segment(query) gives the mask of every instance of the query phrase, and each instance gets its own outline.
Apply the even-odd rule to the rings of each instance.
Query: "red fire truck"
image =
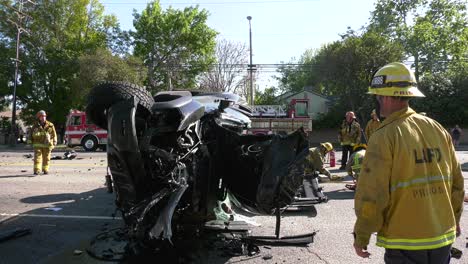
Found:
[[[107,131],[91,123],[86,117],[86,113],[81,111],[75,110],[71,110],[67,118],[66,128],[65,133],[65,144],[70,147],[78,146],[82,146],[86,151],[95,151],[99,147],[105,149],[107,142]]]
[[[252,134],[288,133],[296,130],[302,126],[307,133],[312,132],[312,120],[308,115],[308,99],[292,99],[289,105],[285,106],[279,105],[258,105],[252,106],[252,110],[251,127],[248,132]]]

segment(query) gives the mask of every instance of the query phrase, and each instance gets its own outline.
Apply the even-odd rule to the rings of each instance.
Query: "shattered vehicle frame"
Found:
[[[308,145],[304,131],[300,130],[288,135],[247,135],[242,132],[250,125],[250,110],[237,95],[226,93],[198,93],[186,91],[161,92],[153,96],[143,88],[129,83],[110,82],[97,85],[90,91],[86,111],[88,118],[97,125],[108,130],[107,158],[112,178],[116,205],[124,220],[130,249],[134,251],[153,247],[159,243],[169,240],[178,233],[183,232],[186,224],[202,227],[208,221],[215,219],[214,208],[229,196],[237,207],[259,214],[273,214],[276,208],[285,207],[294,201],[296,191],[303,182],[303,164],[308,151]]]

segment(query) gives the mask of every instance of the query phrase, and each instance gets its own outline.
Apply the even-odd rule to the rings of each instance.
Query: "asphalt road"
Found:
[[[49,175],[32,176],[32,159],[25,157],[31,151],[2,151],[0,157],[0,233],[18,228],[29,228],[32,234],[0,242],[0,263],[103,263],[87,255],[86,250],[92,238],[102,232],[122,225],[122,221],[114,216],[114,195],[106,192],[104,177],[106,173],[106,155],[102,152],[90,153],[80,152],[75,160],[53,160]],[[318,213],[316,217],[304,213],[289,213],[282,217],[281,236],[309,233],[317,230],[314,242],[306,247],[260,247],[260,254],[253,256],[227,257],[214,250],[209,250],[196,263],[358,263],[383,263],[383,249],[375,246],[375,237],[371,238],[371,244],[368,248],[372,255],[369,259],[361,259],[355,255],[352,245],[353,240],[351,234],[355,218],[353,208],[354,193],[344,188],[346,182],[337,182],[323,183],[324,189],[330,200],[326,203],[315,205]],[[252,226],[252,235],[274,235],[275,225],[275,216],[256,216],[249,218],[262,226]],[[468,215],[465,211],[461,221],[462,233],[454,245],[465,253],[460,260],[452,259],[452,263],[468,263]],[[468,190],[468,151],[456,151],[464,169],[465,189]],[[331,167],[332,174],[344,175],[344,172],[338,171]],[[267,255],[272,255],[272,259],[264,259]],[[64,153],[57,152],[52,154],[60,156]],[[465,210],[468,210],[468,204],[465,202]]]

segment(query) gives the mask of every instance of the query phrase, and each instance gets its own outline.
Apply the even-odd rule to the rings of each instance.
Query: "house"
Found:
[[[319,114],[323,114],[328,112],[329,106],[331,102],[331,99],[314,91],[313,87],[305,87],[302,91],[296,92],[287,92],[277,97],[278,102],[284,104],[289,105],[292,100],[308,100],[308,109],[296,109],[299,115],[303,115],[306,111],[306,114],[313,119],[317,118]],[[299,114],[299,111],[304,112]]]
[[[11,121],[12,113],[11,109],[6,111],[0,112],[0,144],[6,144],[8,143],[8,139],[11,132]],[[16,122],[18,125],[18,131],[19,135],[23,135],[23,137],[26,133],[26,129],[25,125],[23,121],[19,116],[21,112],[21,110],[17,110],[16,113]]]

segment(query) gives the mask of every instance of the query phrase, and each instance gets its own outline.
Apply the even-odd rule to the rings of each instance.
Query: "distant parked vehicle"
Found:
[[[95,151],[99,147],[105,150],[107,142],[107,130],[102,129],[94,124],[86,117],[86,113],[81,111],[75,110],[71,110],[67,118],[66,128],[65,133],[65,144],[70,147],[81,146],[87,151]]]

